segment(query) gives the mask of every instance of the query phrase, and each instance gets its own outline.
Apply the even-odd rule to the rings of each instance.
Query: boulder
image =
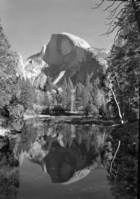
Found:
[[[37,78],[37,76],[43,76],[43,74],[52,78],[54,84],[62,84],[64,78],[68,79],[70,77],[74,84],[77,82],[84,82],[88,74],[93,74],[93,78],[95,79],[102,74],[106,70],[107,66],[105,59],[107,56],[107,51],[104,49],[93,48],[84,40],[76,36],[69,33],[62,33],[60,34],[52,34],[51,38],[48,44],[43,46],[41,52],[29,57],[25,63],[25,69],[28,77],[32,82],[41,80],[43,78]]]

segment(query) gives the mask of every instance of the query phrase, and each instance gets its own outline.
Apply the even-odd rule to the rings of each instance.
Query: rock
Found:
[[[22,57],[20,53],[19,52],[16,60],[17,72],[17,76],[21,78],[22,80],[22,78],[26,79],[24,80],[29,79],[32,84],[36,84],[34,86],[38,88],[39,86],[43,86],[42,85],[42,84],[40,85],[40,83],[41,81],[44,85],[44,80],[46,83],[46,78],[47,78],[45,74],[42,72],[41,72],[43,67],[47,67],[48,65],[43,61],[41,57],[39,57],[37,53],[36,55],[30,57],[25,61],[27,62],[24,62]],[[38,83],[39,81],[39,85]],[[34,60],[36,61],[33,61]]]
[[[51,77],[55,85],[59,82],[60,85],[63,81],[65,77],[67,79],[70,77],[74,84],[77,82],[84,82],[88,74],[93,73],[93,79],[95,79],[99,76],[106,70],[107,66],[105,59],[107,56],[107,51],[104,49],[93,48],[84,40],[74,35],[67,33],[63,33],[59,34],[52,34],[49,44],[43,46],[41,52],[29,57],[25,63],[26,76],[38,87],[40,81],[42,81],[40,84],[42,85],[45,80],[44,74]]]
[[[24,64],[24,69],[26,72],[26,78],[30,79],[30,80],[32,84],[36,81],[38,81],[35,79],[39,76],[43,77],[41,76],[45,73],[41,71],[43,70],[41,69],[48,67],[48,64],[44,62],[44,61],[41,57],[41,53],[37,53],[39,54],[36,54],[32,56],[29,57]],[[39,79],[42,80],[42,78]]]
[[[17,69],[17,76],[19,76],[22,80],[22,78],[26,79],[26,70],[24,68],[23,58],[19,52],[18,54],[16,62],[18,63],[16,63]]]

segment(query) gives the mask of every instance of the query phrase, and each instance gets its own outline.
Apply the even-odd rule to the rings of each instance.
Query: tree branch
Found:
[[[102,11],[106,11],[115,4],[115,0],[112,4]]]
[[[120,2],[118,6],[117,6],[112,10],[110,10],[110,14],[106,19],[110,20],[111,19],[115,16],[117,10],[123,2]],[[117,15],[118,15],[118,14],[117,13]]]
[[[93,7],[91,8],[93,9],[97,9],[98,8],[103,4],[104,0],[102,0],[101,3],[95,5],[97,6]]]
[[[107,36],[111,33],[117,28],[118,25],[117,24],[112,28],[112,23],[110,25],[109,29],[108,29],[108,31],[105,33],[104,34],[101,34],[102,37],[103,35],[107,35]],[[112,28],[112,29],[111,28]]]
[[[114,19],[118,19],[117,18],[119,15],[123,10],[126,10],[126,8],[122,8],[115,17]]]
[[[113,18],[112,21],[108,23],[105,23],[105,25],[111,25],[113,22]]]
[[[118,29],[114,39],[114,45],[116,41],[116,37],[117,38],[119,34],[122,29],[123,28],[119,29]]]

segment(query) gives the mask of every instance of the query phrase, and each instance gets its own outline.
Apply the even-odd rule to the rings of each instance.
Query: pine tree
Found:
[[[76,84],[75,95],[75,100],[76,108],[77,110],[79,106],[80,107],[82,104],[82,92],[84,87],[80,82]]]
[[[122,12],[122,13],[118,20],[118,26],[121,31],[119,33],[116,39],[116,41],[112,47],[109,58],[108,59],[108,64],[109,66],[108,71],[110,82],[111,82],[113,87],[111,87],[112,91],[112,98],[115,101],[119,111],[119,115],[125,119],[133,119],[137,117],[138,117],[139,101],[139,79],[140,71],[139,62],[140,64],[139,47],[140,39],[139,32],[137,24],[137,22],[135,19],[135,14],[132,5],[132,3],[127,3],[125,6],[125,12]],[[115,105],[114,108],[115,110]]]
[[[72,94],[71,90],[71,86],[67,81],[65,78],[62,86],[62,90],[63,90],[61,97],[62,95],[62,107],[67,110],[70,110],[71,108],[71,94]]]
[[[70,77],[69,76],[68,83],[69,85],[72,90],[74,89],[74,87]]]
[[[17,55],[10,50],[10,45],[8,40],[7,37],[6,37],[2,26],[0,22],[0,90],[1,88],[0,95],[0,108],[4,107],[4,106],[8,105],[13,95],[16,95],[16,91],[18,78],[16,76],[16,71],[15,56]]]
[[[49,91],[51,91],[53,87],[53,84],[51,79],[50,76],[48,76],[44,87],[44,92]]]
[[[22,79],[21,81],[20,79],[20,83],[19,90],[20,88],[19,103],[22,104],[24,106],[25,110],[28,109],[30,110],[33,109],[33,105],[36,100],[36,93],[35,89],[31,84],[29,81],[30,80],[26,80]]]

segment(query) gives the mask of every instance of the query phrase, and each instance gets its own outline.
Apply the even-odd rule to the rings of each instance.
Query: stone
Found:
[[[35,80],[37,83],[37,77],[40,76],[41,76],[41,80],[43,75],[42,73],[42,69],[46,67],[48,67],[48,66],[41,57],[41,53],[39,54],[37,54],[30,57],[25,61],[24,65],[24,69],[26,72],[26,78],[28,78],[33,85],[35,83],[36,85]]]
[[[86,79],[87,75],[93,73],[93,79],[95,79],[107,70],[107,66],[105,58],[107,57],[107,50],[105,49],[92,48],[86,41],[76,36],[69,33],[63,33],[59,34],[52,34],[51,38],[48,44],[43,46],[41,52],[36,54],[29,57],[24,64],[24,68],[26,72],[26,77],[28,77],[31,81],[33,83],[38,87],[40,81],[41,87],[45,81],[45,77],[44,74],[51,77],[54,84],[60,83],[60,86],[63,82],[64,78],[68,79],[70,77],[73,83],[79,82],[83,83]]]
[[[26,79],[26,70],[24,68],[24,64],[22,55],[19,53],[18,52],[16,61],[17,71],[17,76],[21,78],[22,80],[22,78]]]

